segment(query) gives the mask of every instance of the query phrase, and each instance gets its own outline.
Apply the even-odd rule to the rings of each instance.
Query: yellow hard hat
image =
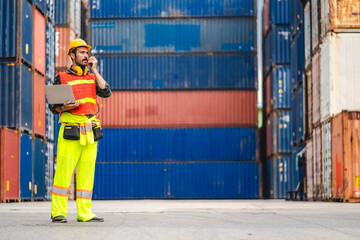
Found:
[[[74,40],[70,43],[67,53],[70,57],[70,50],[74,48],[81,47],[86,47],[89,51],[92,47],[90,45],[86,45],[88,44],[83,40],[79,38]]]

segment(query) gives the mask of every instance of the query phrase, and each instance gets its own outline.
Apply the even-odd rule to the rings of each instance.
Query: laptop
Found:
[[[49,105],[50,104],[62,104],[70,100],[73,103],[75,103],[75,98],[72,89],[71,85],[67,84],[62,84],[60,85],[45,85],[45,92],[47,96]]]

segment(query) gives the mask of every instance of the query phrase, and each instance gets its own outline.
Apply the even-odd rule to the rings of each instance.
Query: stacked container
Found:
[[[166,1],[142,0],[135,3],[124,3],[120,1],[102,1],[91,1],[90,43],[99,62],[99,72],[109,84],[112,90],[112,96],[107,99],[99,99],[99,115],[104,132],[104,138],[99,142],[93,198],[98,199],[160,198],[259,198],[259,167],[256,154],[257,133],[256,50],[256,14],[254,1],[238,0],[224,3],[217,1]]]
[[[32,3],[26,0],[7,0],[1,2],[0,6],[4,15],[0,29],[1,35],[5,36],[2,40],[3,45],[0,46],[0,54],[1,98],[1,103],[3,107],[0,116],[1,136],[1,194],[0,201],[34,200],[45,200],[45,194],[45,157],[45,142],[52,139],[50,130],[53,126],[53,121],[46,121],[45,112],[45,98],[44,87],[46,78],[53,78],[54,70],[54,58],[50,56],[55,52],[51,47],[51,32],[47,29],[47,25],[52,26],[53,6],[53,1],[36,1]]]
[[[266,138],[266,152],[264,168],[265,176],[265,196],[271,198],[286,198],[286,191],[292,190],[293,182],[291,169],[293,168],[290,142],[291,138],[291,89],[292,85],[291,80],[292,75],[290,47],[290,43],[292,30],[292,24],[294,14],[289,10],[293,8],[293,2],[289,0],[282,1],[270,0],[266,0],[264,4],[263,16],[264,70],[264,112],[266,116],[263,118],[265,122],[264,126]]]

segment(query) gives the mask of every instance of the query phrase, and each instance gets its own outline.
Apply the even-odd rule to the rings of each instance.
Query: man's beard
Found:
[[[79,61],[75,61],[77,65],[84,67],[87,66],[88,62],[86,62],[82,61],[86,59],[83,59]]]

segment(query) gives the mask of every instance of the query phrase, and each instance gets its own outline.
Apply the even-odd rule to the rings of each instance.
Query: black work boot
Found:
[[[57,223],[67,223],[67,220],[64,216],[60,215],[52,218],[52,222]]]
[[[95,217],[91,219],[86,221],[77,219],[78,222],[104,222],[104,218]]]

